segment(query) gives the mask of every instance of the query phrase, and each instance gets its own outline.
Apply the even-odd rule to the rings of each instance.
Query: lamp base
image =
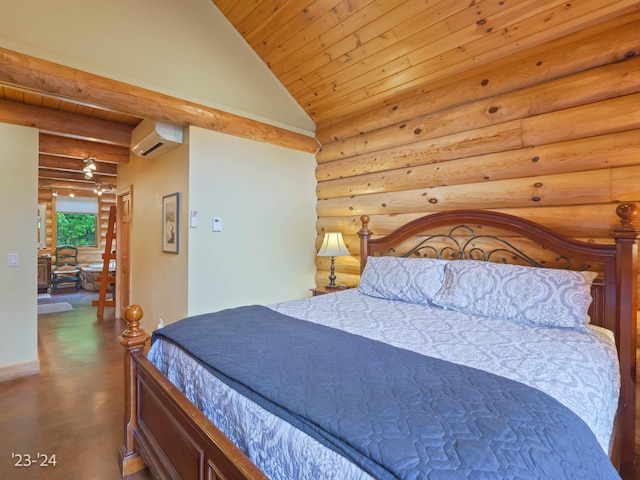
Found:
[[[330,282],[326,287],[328,289],[334,289],[336,288],[335,279],[336,279],[335,272],[335,262],[334,264],[335,257],[331,255],[330,272],[329,278]]]

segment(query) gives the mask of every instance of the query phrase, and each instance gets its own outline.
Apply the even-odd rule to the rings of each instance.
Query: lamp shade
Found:
[[[342,256],[351,255],[345,244],[341,232],[325,232],[322,244],[317,255],[320,256]]]

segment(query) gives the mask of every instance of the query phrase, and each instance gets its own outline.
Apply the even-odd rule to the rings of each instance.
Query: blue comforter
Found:
[[[587,425],[567,408],[546,394],[523,384],[479,370],[429,357],[335,329],[289,317],[260,306],[249,306],[188,318],[154,332],[154,338],[163,337],[185,349],[215,375],[269,411],[283,418],[349,459],[376,478],[384,479],[459,478],[486,478],[607,479],[620,478]]]

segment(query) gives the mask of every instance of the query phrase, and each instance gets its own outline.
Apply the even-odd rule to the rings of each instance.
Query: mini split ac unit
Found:
[[[154,158],[158,157],[182,144],[183,140],[183,130],[181,126],[158,121],[149,120],[145,119],[137,126],[133,130],[131,136],[131,150],[135,155],[146,158]]]

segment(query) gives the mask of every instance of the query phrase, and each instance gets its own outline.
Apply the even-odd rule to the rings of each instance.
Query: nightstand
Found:
[[[310,289],[310,292],[311,290],[313,296],[317,296],[342,291],[347,289],[350,287],[344,286],[340,286],[336,288],[328,288],[325,286],[320,286],[322,287],[318,287]]]

